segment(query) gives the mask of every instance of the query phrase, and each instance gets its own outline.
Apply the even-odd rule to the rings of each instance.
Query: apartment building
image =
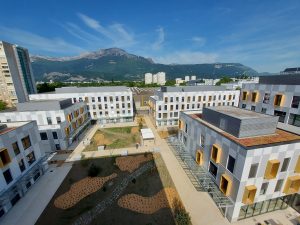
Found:
[[[90,123],[90,118],[88,115],[87,105],[83,102],[79,102],[73,105],[71,99],[59,99],[55,100],[39,100],[22,103],[18,103],[15,109],[0,112],[0,122],[23,121],[36,121],[42,142],[44,145],[43,149],[45,152],[49,152],[57,150],[64,150],[68,148],[87,127]]]
[[[229,106],[203,108],[203,112],[198,111],[190,112],[182,112],[180,117],[178,138],[183,147],[183,152],[187,152],[195,161],[195,165],[206,171],[208,176],[201,175],[200,179],[209,177],[212,182],[223,194],[222,201],[216,206],[223,207],[223,214],[232,222],[276,210],[287,208],[289,204],[293,204],[296,199],[296,195],[299,191],[300,183],[300,136],[289,131],[277,128],[278,117],[267,115]],[[215,193],[211,193],[212,199],[216,198]],[[226,203],[225,199],[229,200],[230,204]],[[212,189],[211,184],[207,189]]]
[[[156,126],[173,126],[178,125],[179,113],[181,111],[201,110],[205,107],[214,106],[228,105],[233,106],[238,106],[240,90],[226,90],[225,87],[217,86],[185,86],[183,87],[162,87],[155,92],[154,96],[151,96],[149,100],[150,112],[151,115],[155,121]]]
[[[45,162],[45,157],[40,149],[44,147],[41,142],[36,122],[34,120],[29,122],[23,122],[1,123],[0,128],[0,224],[1,222],[1,217],[6,213],[18,202],[38,179],[44,173],[47,168],[47,164]]]
[[[24,102],[29,100],[28,94],[32,94],[37,93],[35,82],[32,71],[28,50],[19,46],[15,45],[2,41],[0,41],[0,99],[5,102],[6,102],[9,107],[14,106],[19,102]]]
[[[71,98],[73,103],[80,102],[85,102],[90,116],[92,120],[97,120],[99,124],[122,122],[128,122],[133,121],[134,112],[133,111],[133,102],[132,91],[128,88],[124,86],[113,86],[111,87],[68,87],[56,88],[54,92],[38,94],[34,94],[29,96],[31,100],[33,100]]]
[[[241,93],[239,107],[242,108],[271,115],[279,116],[279,122],[282,123],[281,126],[287,126],[292,125],[295,129],[300,126],[300,110],[299,106],[300,98],[300,78],[298,74],[287,74],[285,75],[279,75],[260,77],[258,84],[244,84],[242,88]]]

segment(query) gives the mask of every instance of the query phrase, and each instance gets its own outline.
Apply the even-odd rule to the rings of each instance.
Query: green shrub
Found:
[[[174,208],[175,220],[177,225],[191,225],[191,219],[189,213],[187,212],[186,211],[179,199],[175,199],[177,200],[174,200]]]
[[[95,177],[101,172],[101,168],[93,164],[92,163],[88,170],[88,176],[93,177]]]

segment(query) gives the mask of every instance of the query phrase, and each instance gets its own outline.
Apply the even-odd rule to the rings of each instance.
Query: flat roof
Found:
[[[268,115],[260,113],[235,107],[229,106],[216,106],[214,107],[206,107],[209,109],[226,115],[232,117],[242,120],[245,119],[253,119],[258,118],[256,119],[267,118],[272,118],[273,116]]]
[[[26,124],[33,122],[34,121],[27,121],[19,122],[21,121],[18,121],[14,122],[10,122],[0,123],[0,135],[2,135],[14,130],[20,127],[25,125]]]
[[[155,138],[153,133],[151,129],[149,128],[144,128],[146,129],[141,129],[141,134],[143,139],[154,139]]]
[[[49,92],[52,93],[56,93],[54,94],[63,93],[82,93],[99,92],[123,92],[127,91],[129,92],[131,91],[130,88],[129,88],[125,86],[111,86],[93,87],[76,87],[72,86],[74,87],[69,87],[55,88],[55,92]]]
[[[186,115],[190,117],[213,130],[227,138],[239,145],[240,145],[246,149],[251,149],[263,147],[280,145],[284,144],[300,142],[300,135],[295,134],[291,132],[280,129],[277,128],[274,134],[256,136],[250,137],[238,138],[207,122],[202,119],[202,114],[201,112],[197,113],[188,113],[184,112]]]
[[[165,86],[161,87],[160,91],[163,92],[192,92],[209,91],[226,91],[226,87],[222,86],[206,85],[201,85],[199,86],[181,86],[177,87]]]

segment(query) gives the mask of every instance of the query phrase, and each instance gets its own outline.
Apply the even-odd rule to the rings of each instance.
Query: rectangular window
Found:
[[[95,102],[95,97],[92,97],[92,102]]]
[[[245,90],[242,94],[242,99],[243,101],[247,100],[247,92]]]
[[[203,149],[205,145],[205,137],[202,133],[200,136],[200,145]]]
[[[51,117],[47,117],[47,123],[50,125],[52,125],[52,121]]]
[[[258,167],[259,164],[257,162],[256,164],[252,164],[250,169],[248,178],[255,178],[257,173]]]
[[[4,170],[3,175],[7,184],[9,184],[13,179],[11,174],[10,169],[9,169],[5,171]]]
[[[101,97],[98,97],[98,102],[101,102]]]
[[[265,104],[269,104],[270,100],[270,93],[265,93],[263,100],[264,105]]]
[[[57,124],[60,124],[61,122],[61,117],[56,117]]]
[[[201,102],[201,96],[198,96],[198,102]]]
[[[211,159],[216,163],[220,163],[221,157],[221,149],[218,145],[214,144],[212,145],[211,154]]]
[[[300,96],[293,96],[291,107],[294,108],[298,108],[299,107],[300,97]]]
[[[31,143],[29,135],[21,139],[24,150],[28,149],[31,145]]]
[[[2,168],[9,164],[11,161],[9,154],[7,149],[1,149],[0,152],[0,168]]]
[[[277,106],[281,106],[282,101],[283,97],[281,94],[277,94],[276,96],[275,94],[274,101],[274,105]]]
[[[256,102],[257,100],[257,96],[258,96],[257,92],[252,92],[251,99],[252,102]]]
[[[234,158],[230,155],[229,154],[227,165],[227,169],[232,173],[233,173],[235,165],[235,158]]]
[[[283,181],[285,180],[281,179],[277,181],[275,188],[275,192],[281,191],[281,190],[283,183]]]
[[[22,172],[26,169],[25,164],[23,159],[22,159],[18,162],[21,173]]]
[[[211,162],[210,161],[209,168],[209,172],[216,178],[218,170],[217,166],[215,165]]]
[[[60,144],[55,144],[56,150],[61,150]]]
[[[35,155],[33,151],[26,156],[28,164],[30,165],[35,162],[36,158],[35,160]]]
[[[20,150],[17,142],[14,142],[12,145],[14,152],[16,156],[20,153]]]
[[[286,112],[274,110],[274,114],[275,116],[279,116],[279,120],[277,121],[284,123],[285,118],[286,114]]]
[[[293,125],[299,127],[300,127],[300,115],[290,113],[289,120],[288,119],[288,124]]]
[[[285,158],[284,160],[280,171],[283,172],[287,171],[289,166],[290,160],[290,158]]]
[[[268,185],[267,181],[266,183],[263,183],[260,190],[260,195],[264,195],[267,191]]]
[[[266,114],[267,108],[262,108],[261,112],[265,114]]]
[[[48,140],[47,133],[45,132],[41,132],[40,134],[41,140]]]
[[[246,108],[246,104],[242,104],[242,108],[245,109]]]
[[[57,132],[52,132],[53,138],[54,139],[58,139],[58,137]]]
[[[255,106],[251,106],[251,111],[255,111],[256,107]]]

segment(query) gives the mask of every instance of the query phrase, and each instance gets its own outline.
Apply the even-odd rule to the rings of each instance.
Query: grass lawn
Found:
[[[98,146],[102,145],[106,146],[105,149],[114,149],[130,147],[134,147],[137,142],[140,142],[140,135],[138,127],[133,126],[135,127],[125,127],[107,128],[99,129],[94,135],[91,141],[91,144],[84,149],[84,151],[97,151]]]
[[[129,175],[129,172],[120,170],[115,163],[116,158],[111,157],[109,158],[104,158],[84,160],[74,163],[72,168],[37,221],[35,225],[63,225],[70,224],[76,220],[81,214],[93,208],[98,203],[110,196],[112,192],[125,177]],[[95,218],[90,224],[93,225],[133,225],[157,225],[162,224],[175,225],[175,221],[172,209],[168,207],[159,209],[159,210],[152,214],[148,214],[138,213],[128,209],[119,206],[116,201]],[[175,187],[164,164],[159,154],[155,159],[150,158],[150,162],[155,160],[155,167],[145,172],[135,180],[130,182],[119,198],[127,194],[132,194],[132,193],[146,197],[151,197],[166,187]],[[107,181],[101,189],[80,200],[79,202],[70,208],[66,209],[57,208],[54,204],[55,199],[70,190],[71,185],[87,177],[88,175],[88,169],[92,163],[102,168],[101,169],[97,177],[102,177],[107,176],[115,172],[117,175],[113,180]]]

